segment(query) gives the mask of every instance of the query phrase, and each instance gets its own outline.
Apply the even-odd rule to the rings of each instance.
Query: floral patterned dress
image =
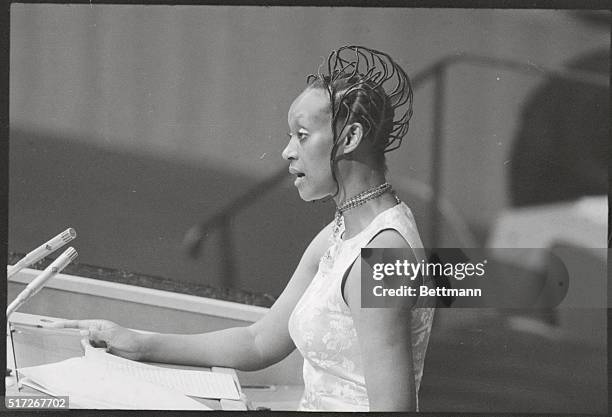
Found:
[[[344,229],[343,221],[330,239],[331,246],[321,259],[317,273],[295,307],[289,319],[289,332],[296,346],[304,357],[303,374],[305,388],[298,411],[369,411],[369,407],[362,360],[351,312],[342,295],[342,279],[348,269],[359,256],[361,248],[366,246],[381,230],[392,229],[398,231],[413,249],[418,259],[423,259],[422,244],[411,211],[403,202],[378,215],[365,229],[351,239],[341,240]],[[423,304],[425,298],[418,298],[412,316],[412,341],[413,365],[418,407],[418,392],[423,372],[423,365],[432,323],[434,308]]]

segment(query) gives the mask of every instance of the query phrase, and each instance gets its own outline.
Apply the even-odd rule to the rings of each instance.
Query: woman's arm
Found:
[[[345,298],[351,310],[356,328],[363,359],[364,372],[370,407],[370,411],[416,411],[416,392],[412,356],[411,325],[411,313],[412,301],[410,297],[395,297],[402,301],[387,308],[361,308],[361,263],[359,258],[353,265],[347,278],[344,289]],[[367,247],[392,248],[409,248],[406,242],[397,231],[385,230],[376,236]]]
[[[168,334],[156,333],[140,335],[140,353],[139,360],[145,361],[209,367],[214,366],[229,367],[242,370],[254,370],[259,369],[259,353],[254,346],[254,336],[249,327],[237,327],[200,334]]]
[[[330,230],[327,226],[315,237],[305,251],[293,275],[282,293],[265,316],[250,326],[230,328],[218,331],[193,335],[171,334],[152,334],[143,336],[143,360],[168,363],[178,363],[205,366],[222,366],[248,371],[261,369],[280,361],[291,353],[295,348],[288,330],[288,319],[295,305],[316,273],[319,261],[328,245]]]
[[[265,316],[252,325],[199,334],[166,334],[158,333],[144,334],[131,331],[111,322],[103,320],[74,320],[58,323],[56,327],[71,327],[89,330],[89,340],[97,346],[106,346],[111,353],[132,359],[155,362],[202,366],[219,366],[235,368],[241,370],[256,370],[264,368],[281,360],[291,353],[295,348],[288,332],[288,319],[295,305],[316,273],[319,261],[327,247],[331,229],[326,226],[313,240],[304,253],[295,271],[285,289]]]

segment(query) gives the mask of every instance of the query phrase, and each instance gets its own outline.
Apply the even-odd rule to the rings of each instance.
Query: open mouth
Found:
[[[295,168],[291,167],[289,169],[289,173],[296,176],[297,178],[301,178],[305,176],[305,174],[301,172],[296,170]]]
[[[300,172],[294,171],[290,172],[294,175],[295,175],[295,179],[294,184],[297,186],[302,183],[303,179],[304,181],[305,174]]]

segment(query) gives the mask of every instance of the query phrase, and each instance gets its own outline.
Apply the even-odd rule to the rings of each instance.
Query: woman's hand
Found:
[[[87,331],[87,336],[93,347],[105,347],[109,353],[129,359],[134,360],[142,360],[144,356],[144,352],[145,344],[143,335],[134,331],[126,329],[115,323],[107,320],[67,320],[51,324],[50,327],[61,328],[73,328]]]

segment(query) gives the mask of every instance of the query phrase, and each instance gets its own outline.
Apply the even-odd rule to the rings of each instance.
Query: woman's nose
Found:
[[[291,139],[285,148],[282,152],[282,158],[288,161],[293,160],[297,157],[296,156],[295,150],[292,144],[293,142]]]

